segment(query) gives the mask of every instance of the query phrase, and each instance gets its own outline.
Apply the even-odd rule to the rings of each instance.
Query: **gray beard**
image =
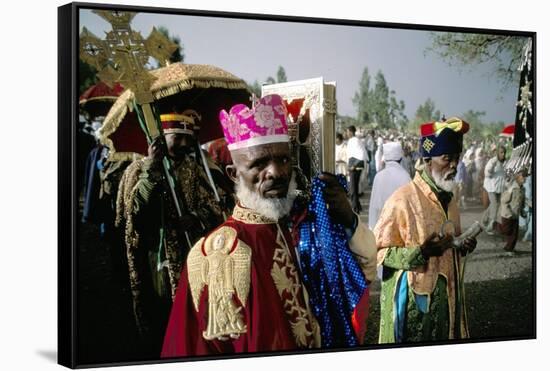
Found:
[[[241,205],[242,206],[248,208],[265,217],[276,221],[289,214],[294,202],[296,195],[297,184],[295,179],[295,175],[293,172],[289,185],[289,189],[286,197],[280,198],[265,198],[245,186],[244,179],[240,176],[235,188],[236,195]]]
[[[440,188],[448,192],[453,192],[454,189],[456,185],[456,183],[453,176],[453,178],[449,180],[445,180],[445,178],[448,173],[446,174],[437,173],[432,171],[432,177],[436,185]]]

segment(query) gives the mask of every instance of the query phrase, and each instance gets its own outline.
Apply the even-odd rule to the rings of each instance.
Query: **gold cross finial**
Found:
[[[164,64],[178,47],[155,28],[145,41],[140,33],[132,29],[130,24],[137,13],[131,12],[96,10],[95,13],[111,24],[112,30],[106,33],[105,41],[100,39],[84,28],[80,36],[80,56],[86,62],[94,66],[98,71],[98,77],[110,86],[115,82],[119,82],[125,87],[131,89],[134,93],[138,104],[151,103],[153,98],[150,88],[155,78],[146,69],[150,56]]]

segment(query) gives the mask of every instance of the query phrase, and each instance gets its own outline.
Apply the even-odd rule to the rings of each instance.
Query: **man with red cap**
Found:
[[[296,232],[297,221],[295,217],[296,182],[291,163],[286,109],[281,96],[269,95],[260,99],[252,109],[241,104],[219,114],[233,162],[228,168],[228,174],[235,183],[238,202],[231,217],[224,223],[202,239],[192,248],[184,268],[166,332],[161,358],[228,353],[275,351],[319,347],[322,343],[320,323],[314,314],[305,281],[302,250],[297,248],[304,240]],[[324,202],[333,220],[340,221],[348,234],[350,255],[362,280],[372,281],[376,277],[375,260],[376,250],[372,233],[353,213],[344,188],[340,186],[332,174],[320,177],[326,186]],[[358,311],[354,311],[355,319],[353,330],[365,330]],[[368,298],[368,289],[360,299]],[[349,337],[362,336],[350,332]],[[307,276],[310,284],[315,277]]]
[[[125,172],[121,180],[117,203],[117,216],[119,225],[124,218],[127,254],[134,313],[138,330],[146,344],[145,348],[153,355],[158,355],[172,302],[175,296],[179,280],[182,264],[192,244],[223,221],[224,205],[217,202],[211,185],[203,167],[196,138],[200,116],[195,112],[188,110],[184,114],[172,113],[160,116],[166,146],[163,148],[159,137],[150,144],[148,156],[133,162]],[[184,205],[183,218],[178,217],[167,182],[163,174],[162,162],[165,156],[172,165],[175,177],[175,188]],[[212,173],[220,173],[215,179],[222,178],[220,171],[213,162],[209,162],[209,167]],[[217,191],[223,197],[224,191],[218,186]]]
[[[386,202],[374,230],[378,252],[378,265],[383,266],[380,303],[381,311],[379,343],[419,342],[423,341],[466,338],[468,334],[465,312],[461,274],[463,270],[463,257],[477,246],[475,238],[468,238],[458,246],[453,246],[453,238],[461,233],[460,219],[457,204],[452,193],[464,134],[469,130],[469,124],[457,118],[451,118],[443,122],[428,123],[421,126],[420,152],[423,158],[423,170],[417,173],[413,180],[396,190]]]

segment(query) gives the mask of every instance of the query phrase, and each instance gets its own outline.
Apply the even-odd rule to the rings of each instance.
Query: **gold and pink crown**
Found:
[[[224,109],[220,112],[219,117],[228,146],[229,151],[263,144],[285,142],[289,141],[287,121],[286,123],[287,110],[282,99],[279,95],[267,95],[259,100],[257,104],[250,108],[243,104],[239,104],[232,107],[228,114]]]

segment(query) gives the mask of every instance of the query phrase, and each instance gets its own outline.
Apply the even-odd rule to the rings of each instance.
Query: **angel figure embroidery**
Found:
[[[222,227],[207,237],[203,244],[198,244],[191,250],[188,258],[189,278],[194,305],[197,312],[201,292],[205,285],[208,287],[208,316],[207,327],[202,334],[205,339],[210,340],[216,339],[221,340],[235,339],[248,330],[244,322],[242,310],[246,303],[250,285],[250,270],[251,252],[250,248],[236,238],[236,231],[229,227]],[[234,300],[234,293],[242,304],[240,307]]]

